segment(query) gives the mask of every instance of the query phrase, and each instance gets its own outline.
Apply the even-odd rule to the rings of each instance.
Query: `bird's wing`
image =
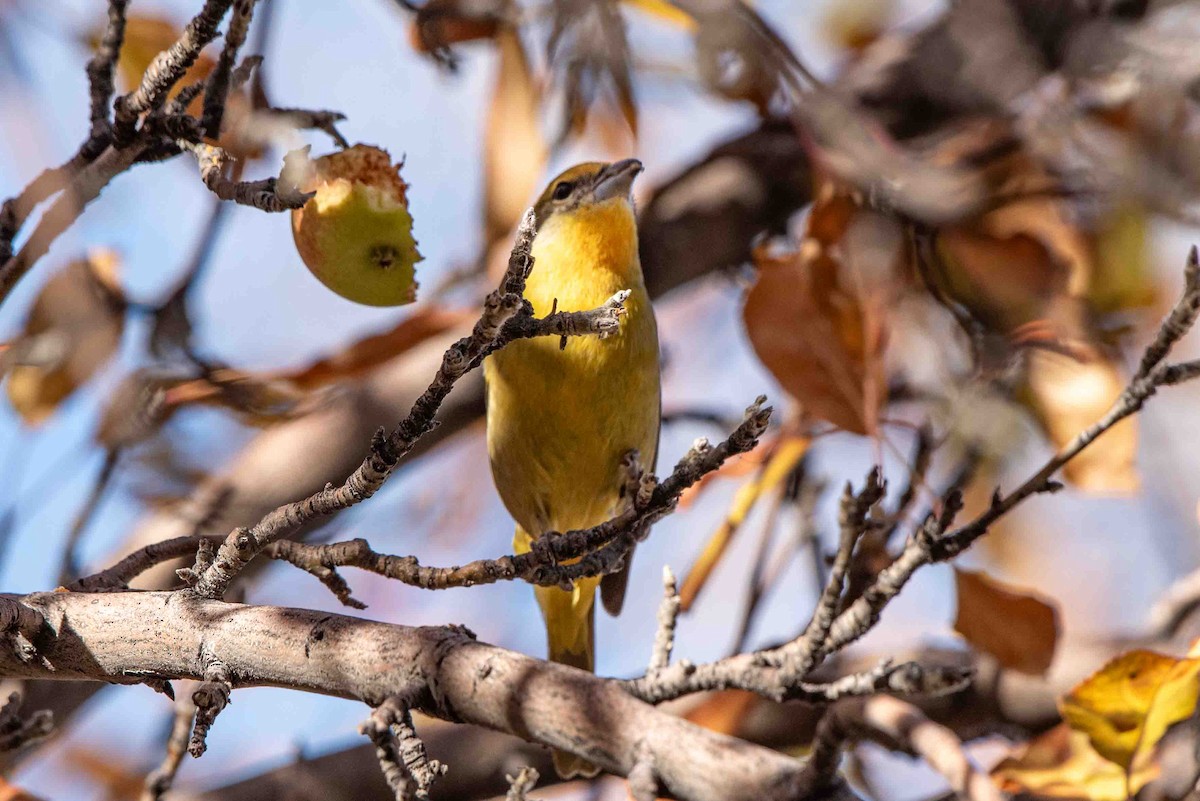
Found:
[[[626,556],[622,567],[619,571],[606,575],[601,579],[600,588],[601,601],[606,612],[611,616],[615,617],[619,615],[622,610],[629,579],[635,548],[634,546]],[[652,472],[656,470],[661,441],[661,431],[662,401],[660,392],[659,401],[659,412],[658,416],[660,421],[656,442],[654,463],[649,466]]]

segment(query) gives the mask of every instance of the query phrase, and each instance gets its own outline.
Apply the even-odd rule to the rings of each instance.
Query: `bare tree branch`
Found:
[[[930,720],[917,708],[896,698],[880,696],[842,701],[830,707],[818,728],[811,755],[805,766],[800,784],[802,797],[816,795],[836,781],[842,748],[848,740],[867,739],[878,741],[886,747],[918,756],[944,777],[957,796],[965,801],[1001,801],[1003,796],[987,775],[972,763],[963,750],[962,744],[953,732]]]
[[[19,693],[12,693],[0,709],[0,752],[9,752],[48,737],[54,729],[53,715],[48,710],[40,710],[27,717],[20,716],[22,699]]]
[[[417,699],[414,708],[435,716],[504,731],[578,755],[617,775],[628,775],[639,761],[649,758],[661,789],[677,798],[698,801],[766,801],[789,798],[801,764],[783,755],[696,726],[630,697],[619,685],[587,673],[479,643],[461,627],[411,628],[304,610],[232,604],[197,597],[191,593],[120,592],[107,594],[100,604],[89,594],[58,592],[0,599],[0,631],[11,631],[22,620],[37,645],[33,658],[26,660],[10,649],[0,649],[0,675],[7,677],[85,680],[130,684],[147,679],[204,678],[214,656],[225,666],[232,687],[271,685],[358,699],[375,706],[392,696]]]
[[[657,617],[658,626],[648,669],[651,673],[665,668],[669,665],[674,644],[675,629],[681,606],[681,602],[675,577],[669,566],[663,566],[663,598],[660,604]]]
[[[540,777],[538,771],[531,767],[525,766],[514,776],[505,775],[510,787],[506,795],[506,801],[529,801],[528,794],[534,787]]]
[[[176,700],[173,723],[169,733],[163,758],[158,767],[147,776],[140,801],[161,801],[172,786],[187,750],[197,709],[189,696]]]
[[[147,69],[139,86],[132,92],[117,99],[115,109],[114,141],[123,146],[131,140],[138,117],[144,112],[157,110],[167,100],[168,94],[196,61],[204,47],[216,37],[218,27],[234,0],[207,0],[202,9],[187,25],[177,41],[156,56]]]
[[[87,65],[87,74],[89,79],[91,140],[100,140],[108,135],[111,121],[111,102],[115,90],[114,75],[116,64],[124,39],[128,0],[109,0],[107,26],[92,58]]]

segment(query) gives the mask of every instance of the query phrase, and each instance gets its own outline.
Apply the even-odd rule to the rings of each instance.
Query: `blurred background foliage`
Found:
[[[346,474],[375,429],[397,418],[501,268],[517,221],[549,174],[574,161],[639,156],[648,168],[639,186],[641,257],[664,339],[664,464],[699,436],[719,436],[761,390],[785,412],[758,449],[702,483],[641,548],[625,616],[600,622],[601,673],[627,676],[644,665],[664,562],[684,575],[679,654],[699,661],[792,636],[809,616],[834,530],[837,488],[879,462],[898,497],[892,527],[861,543],[858,583],[891,560],[901,522],[919,516],[954,476],[967,476],[974,510],[1101,416],[1125,386],[1131,365],[1176,289],[1200,190],[1200,8],[1191,2],[1030,0],[833,0],[747,4],[723,0],[428,0],[310,6],[288,0],[261,0],[248,51],[266,60],[231,101],[219,143],[238,158],[237,176],[276,175],[283,152],[308,143],[317,155],[360,140],[388,149],[402,166],[420,252],[418,303],[398,311],[357,306],[329,293],[303,269],[284,219],[215,202],[186,163],[141,168],[118,179],[0,309],[0,363],[7,402],[0,407],[0,569],[6,592],[48,588],[148,541],[200,529],[220,534]],[[979,655],[992,669],[1037,683],[1038,714],[1002,714],[968,734],[1005,789],[1057,797],[1123,798],[1157,769],[1159,739],[1195,709],[1196,658],[1148,622],[1151,603],[1197,563],[1195,388],[1183,387],[1112,430],[1065,469],[1066,491],[1023,505],[961,562],[928,569],[845,660],[919,651]],[[441,564],[506,552],[512,526],[492,490],[483,446],[479,384],[459,387],[435,438],[378,498],[306,534],[309,538],[367,536],[375,547]],[[7,196],[71,152],[86,117],[84,67],[104,16],[95,2],[5,0],[0,5],[0,185]],[[136,689],[60,694],[62,733],[46,746],[10,759],[15,783],[43,797],[137,798],[171,718],[170,705]],[[203,766],[184,766],[180,798],[328,752],[350,762],[358,710],[343,702],[247,690],[225,715]],[[502,585],[434,594],[351,576],[372,617],[408,623],[464,623],[488,641],[541,654],[541,626],[528,587]],[[133,4],[117,74],[126,92],[195,10],[186,0]],[[860,746],[856,778],[863,791],[887,800],[931,797],[937,782],[882,749]],[[736,691],[703,698],[684,711],[703,725],[745,736],[773,705]],[[309,579],[266,567],[244,590],[252,601],[334,608]],[[359,797],[350,779],[316,763],[320,798]],[[1154,636],[1159,651],[1134,651],[1071,691],[1109,658]],[[812,728],[798,724],[775,744],[800,750]],[[1119,716],[1138,721],[1134,740],[1105,731]],[[329,109],[301,132],[290,108]],[[215,53],[196,62],[185,84],[213,70]],[[612,780],[597,791],[624,797]]]

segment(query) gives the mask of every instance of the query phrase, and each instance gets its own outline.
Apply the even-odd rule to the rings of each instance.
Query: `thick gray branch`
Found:
[[[628,696],[616,682],[475,641],[468,631],[455,627],[417,628],[386,624],[301,609],[238,605],[198,598],[194,594],[129,592],[94,595],[59,591],[3,600],[5,606],[19,606],[43,616],[47,624],[36,638],[39,659],[24,661],[7,649],[0,650],[0,677],[136,683],[150,677],[203,679],[214,658],[221,662],[233,687],[276,686],[362,700],[374,706],[393,696],[418,699],[413,707],[445,719],[483,726],[577,754],[615,774],[628,775],[640,760],[650,759],[661,789],[675,797],[700,801],[767,801],[794,797],[791,787],[801,763],[776,752],[703,729]]]

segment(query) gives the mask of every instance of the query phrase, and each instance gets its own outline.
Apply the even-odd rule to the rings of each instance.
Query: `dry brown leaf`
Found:
[[[1059,449],[1101,418],[1124,389],[1126,382],[1115,365],[1103,357],[1080,361],[1065,355],[1045,350],[1033,350],[1028,355],[1027,384],[1032,407],[1039,422],[1051,442]],[[1064,477],[1084,491],[1126,493],[1136,491],[1139,486],[1136,459],[1138,428],[1136,416],[1130,416],[1115,425],[1064,466]]]
[[[1043,675],[1053,662],[1059,629],[1058,610],[1050,603],[1002,583],[982,573],[956,569],[957,611],[954,627],[972,646],[993,656],[1005,667],[1029,674]]]
[[[451,45],[469,41],[492,38],[509,24],[514,12],[511,0],[431,0],[422,4],[410,28],[410,42],[416,51],[428,54],[444,51]]]
[[[549,152],[539,121],[541,91],[535,80],[517,28],[504,28],[496,34],[498,63],[494,88],[488,114],[484,142],[484,209],[486,242],[490,244],[506,237],[519,221],[538,186]]]
[[[854,247],[848,234],[860,225],[871,233],[866,240],[877,240],[873,214],[860,210],[847,196],[826,192],[810,212],[806,237],[795,252],[777,256],[760,247],[754,255],[760,275],[748,294],[743,314],[748,336],[760,359],[807,414],[854,433],[874,434],[879,412],[886,398],[886,379],[882,359],[886,338],[885,314],[893,290],[892,279],[899,242],[893,252],[880,241]]]
[[[124,306],[119,293],[118,278],[119,261],[113,252],[96,250],[85,259],[71,262],[50,279],[37,296],[18,341],[22,355],[8,372],[7,393],[12,406],[27,424],[36,425],[51,415],[61,402],[92,377],[116,352],[121,340],[124,326]]]
[[[826,39],[840,47],[853,52],[862,51],[879,38],[887,29],[896,10],[894,0],[829,0],[821,19],[821,27]]]
[[[340,351],[297,370],[252,373],[232,368],[219,368],[199,377],[177,377],[150,373],[132,376],[114,394],[100,428],[102,441],[120,442],[144,438],[181,407],[194,404],[212,405],[230,409],[251,425],[268,425],[300,415],[314,407],[325,396],[317,391],[339,382],[355,379],[404,353],[427,339],[473,319],[473,313],[436,307],[421,307],[390,330],[358,340]]]
[[[1005,333],[1024,324],[1049,317],[1062,305],[1062,298],[1084,298],[1095,273],[1089,236],[1074,220],[1065,201],[1048,196],[1044,191],[1054,185],[1049,175],[1020,153],[990,166],[996,195],[1015,198],[977,217],[940,228],[937,239],[942,271],[936,278],[942,289],[993,331]],[[1079,333],[1068,326],[1066,333],[1073,336]],[[961,143],[953,142],[947,146],[961,147]]]
[[[551,30],[547,45],[547,58],[554,82],[561,90],[565,106],[561,139],[580,134],[590,127],[609,150],[626,145],[625,137],[630,134],[636,141],[638,123],[631,68],[632,57],[626,32],[626,25],[616,0],[555,0],[551,5]]]
[[[145,776],[144,772],[123,764],[112,753],[78,746],[68,748],[63,761],[68,770],[78,774],[95,787],[106,793],[105,797],[114,801],[133,801],[140,798],[145,784]]]

